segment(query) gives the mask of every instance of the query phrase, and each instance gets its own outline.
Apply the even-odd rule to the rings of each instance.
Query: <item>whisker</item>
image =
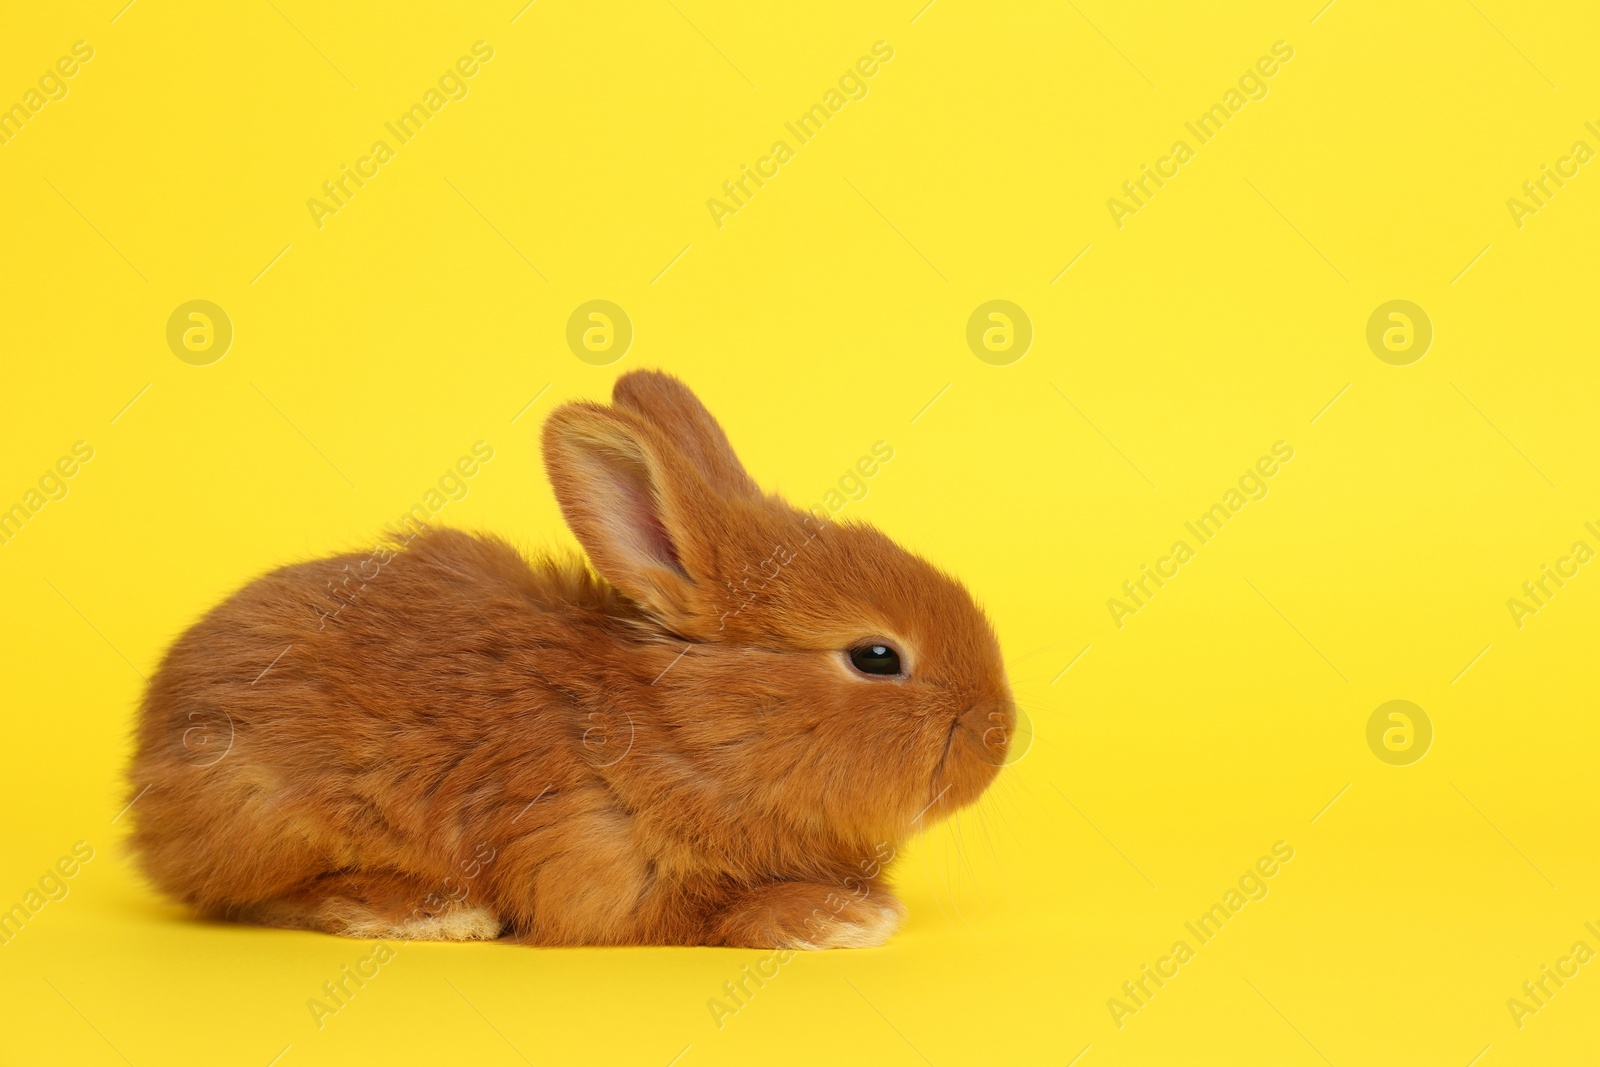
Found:
[[[956,847],[957,864],[956,870],[959,885],[963,870],[969,880],[973,874],[973,868],[965,846],[963,825],[965,818],[952,821],[952,834]]]
[[[939,895],[937,882],[933,879],[932,873],[928,867],[927,849],[920,851],[924,873],[930,886],[932,887],[934,899],[940,910],[942,917],[949,926],[955,925],[951,920],[942,900]]]
[[[1026,661],[1042,652],[1065,645],[1067,641],[1057,641],[1039,647],[1014,659],[1006,659],[1005,663],[1009,673],[1009,668]]]

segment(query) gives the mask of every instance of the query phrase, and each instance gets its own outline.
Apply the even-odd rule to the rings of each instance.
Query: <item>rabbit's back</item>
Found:
[[[398,870],[426,880],[448,878],[458,858],[474,852],[476,831],[510,800],[580,787],[591,772],[571,755],[572,733],[582,725],[560,685],[558,660],[573,637],[607,628],[613,595],[577,564],[531,564],[504,542],[451,531],[428,532],[403,549],[342,556],[285,567],[255,581],[206,615],[173,645],[145,694],[129,781],[134,846],[151,881],[178,898],[218,911],[277,897],[317,877],[343,870]]]

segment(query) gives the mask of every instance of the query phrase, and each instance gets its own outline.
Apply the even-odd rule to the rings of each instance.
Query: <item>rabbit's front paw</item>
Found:
[[[887,942],[905,915],[905,907],[881,885],[872,884],[854,891],[816,883],[789,882],[768,884],[750,892],[721,918],[719,943],[748,947],[788,949],[815,949],[876,947]]]
[[[884,900],[868,900],[852,902],[850,907],[837,914],[824,917],[815,914],[806,922],[804,937],[786,946],[800,949],[865,948],[886,944],[904,917],[905,906],[891,897]]]

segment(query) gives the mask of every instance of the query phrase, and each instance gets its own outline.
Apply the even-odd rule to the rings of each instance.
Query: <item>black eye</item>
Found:
[[[895,649],[885,644],[870,644],[851,650],[849,654],[852,664],[862,673],[874,675],[898,675],[901,671],[901,660]]]

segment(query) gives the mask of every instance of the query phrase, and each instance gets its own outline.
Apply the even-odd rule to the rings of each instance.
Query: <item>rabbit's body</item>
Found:
[[[807,614],[861,590],[819,588],[813,605],[798,591],[888,543],[873,531],[809,524],[756,493],[714,503],[735,513],[703,536],[688,532],[679,513],[628,525],[602,547],[585,508],[620,489],[582,464],[613,462],[612,451],[578,451],[576,460],[550,460],[564,508],[603,573],[656,536],[674,538],[663,560],[624,578],[630,597],[577,561],[530,563],[501,540],[442,530],[424,532],[404,547],[289,566],[257,580],[211,612],[175,643],[147,690],[130,779],[137,851],[155,885],[211,915],[362,936],[455,939],[509,936],[540,944],[729,944],[820,947],[881,943],[903,913],[882,879],[896,842],[922,819],[973,799],[995,772],[1012,715],[997,661],[973,679],[932,678],[914,705],[905,681],[845,679],[833,636]],[[994,659],[988,630],[957,624],[958,654]],[[682,401],[654,376],[634,375],[637,407]],[[929,611],[951,606],[960,588],[941,576],[924,590]],[[744,560],[760,560],[786,580],[734,583]],[[846,702],[876,692],[900,703],[868,719]],[[624,510],[651,494],[627,482]],[[945,639],[928,637],[922,655],[933,661]],[[568,475],[583,484],[577,498],[564,491]]]

